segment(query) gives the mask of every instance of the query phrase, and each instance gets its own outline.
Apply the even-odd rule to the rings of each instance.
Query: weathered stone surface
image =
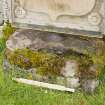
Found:
[[[65,77],[73,77],[77,74],[79,67],[77,62],[73,60],[68,60],[70,61],[67,61],[64,68],[62,69],[61,74]]]
[[[56,0],[52,1],[54,0],[26,0],[28,1],[22,0],[16,0],[12,3],[9,3],[9,1],[5,2],[5,8],[6,8],[5,12],[5,16],[8,20],[10,17],[14,17],[11,19],[14,24],[19,27],[19,28],[24,26],[28,28],[37,28],[43,30],[48,30],[56,32],[72,33],[71,29],[75,31],[73,31],[77,36],[78,32],[74,30],[75,29],[81,31],[83,30],[89,32],[89,31],[97,33],[101,31],[101,29],[102,19],[103,21],[105,16],[104,13],[104,0],[99,1],[95,0]],[[12,9],[14,6],[14,10],[12,11]],[[65,30],[65,29],[70,29],[66,31]],[[98,35],[101,36],[102,36],[102,34]],[[58,29],[60,28],[61,30]],[[63,28],[64,30],[61,29]],[[11,15],[11,11],[12,13]],[[90,34],[89,36],[91,36]],[[83,33],[82,34],[83,36]],[[88,33],[87,34],[88,36]]]
[[[6,44],[7,48],[10,52],[14,52],[15,50],[20,49],[20,51],[26,48],[27,48],[34,52],[35,51],[47,52],[50,53],[57,54],[58,56],[63,58],[65,54],[71,54],[71,52],[73,52],[82,56],[85,54],[90,53],[88,54],[93,54],[97,53],[98,54],[103,51],[104,47],[104,41],[100,39],[96,39],[92,38],[92,39],[70,36],[69,36],[65,34],[60,34],[47,32],[43,32],[29,29],[27,30],[23,30],[23,29],[15,32],[9,39]],[[68,87],[77,88],[81,86],[87,92],[93,92],[97,86],[98,85],[98,81],[96,80],[98,71],[97,69],[98,69],[97,65],[93,65],[93,63],[88,67],[85,69],[79,71],[80,68],[79,67],[81,62],[77,62],[77,61],[72,59],[66,58],[65,63],[62,68],[59,75],[56,77],[50,75],[44,76],[37,74],[37,69],[30,68],[30,70],[25,70],[26,76],[22,75],[24,77],[28,77],[26,78],[31,79],[44,82],[53,83],[63,85]],[[5,62],[4,66],[6,67],[7,64],[7,69],[11,67],[11,65],[7,63],[9,62],[3,61]],[[28,71],[28,75],[27,73]],[[17,70],[18,72],[18,69]]]
[[[66,83],[67,81],[65,77],[59,76],[56,78],[56,83],[60,85],[66,85]]]
[[[94,65],[89,66],[91,67],[85,68],[82,70],[80,72],[81,77],[80,78],[82,82],[82,80],[95,79],[100,76],[100,75],[102,71],[102,66],[97,64],[96,66],[96,64]]]
[[[94,79],[92,80],[85,80],[83,84],[82,83],[82,88],[83,88],[85,92],[92,93],[94,92],[96,88],[99,84],[99,81]]]
[[[61,76],[56,76],[50,75],[52,76],[46,76],[40,75],[37,73],[37,69],[35,68],[31,68],[27,70],[20,68],[14,65],[12,65],[7,61],[9,60],[4,59],[3,64],[4,69],[7,73],[8,70],[8,73],[11,73],[13,77],[19,77],[28,79],[32,79],[37,81],[49,83],[58,84],[64,86],[66,86],[70,88],[78,88],[80,86],[79,79],[79,78],[72,77],[72,78],[65,77]]]
[[[31,11],[35,11],[35,9],[38,13],[39,9],[41,13],[42,12],[48,14],[52,19],[53,17],[53,20],[58,16],[62,14],[65,14],[77,16],[80,15],[78,16],[84,15],[91,11],[95,5],[95,2],[97,1],[93,0],[77,0],[79,1],[73,0],[57,0],[53,1],[53,0],[52,1],[46,0],[41,1],[39,0],[31,0],[31,2],[28,0],[24,6],[24,0],[17,0],[17,2],[20,2],[23,7],[23,4],[25,9]],[[75,7],[79,6],[78,7],[78,8]],[[83,6],[80,5],[85,5]],[[50,8],[47,8],[48,7]]]
[[[86,39],[78,37],[70,36],[69,34],[69,36],[65,34],[61,34],[46,32],[39,31],[28,29],[26,30],[19,30],[12,35],[9,39],[6,44],[8,49],[12,51],[17,50],[15,49],[20,49],[29,48],[29,49],[37,51],[40,50],[51,52],[53,52],[57,54],[64,54],[71,50],[72,50],[79,53],[86,54],[87,54],[87,51],[90,55],[91,54],[102,52],[103,49],[105,48],[104,41],[99,39],[88,39],[88,38]]]
[[[79,78],[78,78],[72,77],[74,78],[67,78],[67,87],[76,88],[78,88],[80,85]]]
[[[4,70],[9,72],[12,73],[13,76],[27,78],[27,79],[31,79],[43,82],[52,83],[61,85],[66,86],[70,88],[77,88],[81,86],[82,86],[82,89],[86,92],[90,92],[90,93],[94,92],[94,91],[99,84],[99,81],[94,78],[95,79],[91,79],[90,77],[90,79],[86,77],[82,78],[82,81],[77,75],[77,77],[75,76],[77,71],[75,70],[77,70],[77,66],[76,62],[75,62],[71,60],[71,62],[69,60],[69,64],[70,62],[71,64],[69,66],[68,63],[67,64],[64,69],[63,67],[64,71],[65,69],[67,70],[66,74],[67,72],[69,73],[63,76],[59,76],[55,77],[53,75],[49,77],[50,76],[44,76],[37,74],[37,69],[35,68],[31,68],[27,70],[20,68],[14,65],[12,65],[7,61],[9,60],[4,59],[3,66],[4,66]],[[92,71],[97,72],[93,70],[96,70],[92,68],[94,68],[97,66],[93,66],[91,67],[90,67]],[[72,69],[74,70],[71,70],[71,68],[72,66],[73,67]],[[73,75],[70,75],[70,71],[71,73]],[[71,65],[72,63],[73,65]],[[66,66],[68,66],[67,68]]]

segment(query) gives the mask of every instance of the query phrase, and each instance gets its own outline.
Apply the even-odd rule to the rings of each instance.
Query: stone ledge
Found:
[[[19,30],[18,30],[14,33],[11,35],[6,44],[7,48],[9,51],[9,53],[5,53],[7,58],[9,57],[11,52],[17,54],[19,53],[15,52],[16,51],[21,51],[22,55],[23,50],[26,49],[27,49],[33,52],[39,52],[53,54],[58,56],[61,58],[65,57],[64,56],[69,54],[70,55],[74,54],[75,58],[78,56],[82,56],[88,57],[88,53],[90,55],[95,54],[99,54],[103,52],[105,47],[105,44],[103,39],[94,38],[80,37],[76,37],[72,35],[62,34],[50,32],[44,32],[36,30],[28,29],[21,29]],[[93,62],[91,63],[90,57],[86,59],[89,59],[89,66],[88,64],[87,66],[87,61],[85,62],[85,59],[83,59],[80,57],[79,65],[80,65],[85,66],[81,64],[83,62],[86,63],[85,67],[87,68],[82,68],[78,67],[77,68],[78,64],[72,66],[72,63],[64,63],[66,64],[63,69],[64,71],[59,73],[62,73],[62,75],[59,75],[56,80],[54,76],[51,76],[50,80],[48,76],[44,77],[39,75],[35,75],[34,73],[34,79],[33,77],[33,73],[31,73],[30,78],[33,79],[40,81],[46,82],[50,82],[53,80],[54,80],[53,82],[60,84],[65,85],[65,77],[66,79],[66,86],[69,87],[74,87],[76,88],[80,86],[86,91],[93,92],[97,86],[98,81],[97,78],[97,69],[101,70],[94,65]],[[81,69],[77,75],[78,68]],[[31,70],[21,70],[24,71],[26,72]],[[24,73],[23,73],[26,77],[27,79],[27,75]],[[14,59],[17,59],[16,55]],[[16,60],[14,60],[14,61],[16,65]],[[16,67],[17,71],[18,73],[19,71]],[[24,60],[24,56],[21,57],[23,57],[23,61]],[[18,56],[18,60],[19,60],[19,56],[17,55]],[[26,59],[25,59],[26,62],[28,60]],[[9,68],[7,65],[7,69]],[[30,67],[30,69],[32,68],[34,67]],[[70,61],[69,57],[68,60]],[[19,63],[18,67],[20,65]],[[30,64],[29,62],[28,64]],[[60,70],[62,70],[61,68]],[[34,72],[35,74],[35,71]]]
[[[47,32],[51,32],[63,34],[67,34],[69,36],[73,36],[71,35],[79,37],[78,36],[82,37],[80,36],[84,37],[93,38],[98,38],[102,39],[104,36],[101,32],[97,32],[87,31],[80,30],[70,29],[66,27],[67,28],[60,28],[48,25],[48,26],[33,25],[29,24],[28,25],[23,23],[18,23],[14,22],[13,25],[15,27],[19,29],[21,28],[22,29],[29,29],[43,31]]]
[[[7,48],[13,50],[17,49],[26,48],[28,47],[34,49],[32,50],[40,49],[38,50],[45,49],[49,49],[50,46],[54,51],[54,49],[52,48],[60,49],[58,50],[62,49],[61,54],[63,50],[64,51],[72,50],[78,53],[85,54],[89,53],[90,54],[98,53],[102,52],[105,47],[105,41],[104,43],[103,39],[93,38],[83,37],[79,37],[81,36],[77,37],[72,35],[62,34],[50,32],[39,31],[35,30],[27,29],[20,29],[22,30],[17,30],[9,39],[7,42]],[[16,43],[13,43],[15,39]],[[21,40],[25,39],[24,40],[24,41]],[[36,45],[36,49],[35,47]]]

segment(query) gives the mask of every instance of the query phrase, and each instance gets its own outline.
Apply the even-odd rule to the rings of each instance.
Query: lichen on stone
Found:
[[[41,52],[35,52],[28,49],[23,49],[25,50],[17,50],[14,52],[12,52],[8,50],[6,52],[6,56],[10,63],[18,66],[25,69],[33,68],[37,68],[37,72],[42,75],[46,75],[51,74],[59,75],[60,73],[61,68],[65,65],[64,58],[62,58],[54,54]]]

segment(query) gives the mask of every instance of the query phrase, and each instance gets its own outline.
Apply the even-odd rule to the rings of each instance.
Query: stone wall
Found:
[[[9,20],[10,23],[17,28],[21,29],[18,30],[10,36],[6,43],[7,51],[5,54],[6,58],[4,60],[4,68],[5,66],[7,71],[7,69],[16,66],[16,75],[19,71],[24,73],[19,75],[25,74],[23,77],[28,75],[31,79],[35,79],[40,81],[49,82],[54,80],[56,83],[76,88],[82,87],[85,91],[89,91],[93,92],[96,87],[97,87],[98,81],[97,77],[100,75],[101,69],[104,65],[103,60],[100,61],[96,59],[98,57],[104,59],[104,52],[105,44],[104,40],[105,28],[104,29],[105,23],[105,4],[104,0],[49,0],[14,0],[14,2],[11,0],[0,0],[0,14],[0,25],[2,25],[4,19],[5,24]],[[56,78],[50,75],[44,76],[39,75],[36,73],[37,69],[36,65],[38,60],[35,60],[34,57],[36,56],[40,58],[40,56],[36,54],[41,52],[43,60],[39,60],[40,64],[38,69],[42,70],[43,66],[42,65],[49,67],[57,72],[55,65],[58,67],[59,74]],[[27,49],[33,54],[32,60],[27,60],[28,54],[26,57],[27,51],[23,54],[22,52]],[[46,53],[52,57],[56,59],[47,59],[51,61],[46,65],[45,62]],[[67,60],[63,62],[64,65],[57,65],[60,63],[62,64],[62,62],[65,58]],[[23,60],[20,56],[22,54]],[[87,35],[89,37],[83,37]],[[21,52],[15,52],[19,50]],[[28,69],[23,67],[27,67],[28,65]],[[15,55],[19,53],[20,55]],[[32,61],[34,59],[34,63]],[[17,61],[20,60],[20,62]]]
[[[93,92],[98,85],[99,83],[98,77],[100,76],[102,70],[101,65],[103,65],[104,67],[104,63],[100,64],[98,61],[98,63],[94,63],[93,58],[92,58],[94,55],[98,57],[99,55],[103,53],[105,47],[104,40],[95,38],[79,37],[72,36],[66,34],[62,34],[50,32],[46,32],[28,29],[20,29],[13,33],[7,41],[6,44],[7,49],[5,53],[4,66],[4,67],[6,71],[8,70],[14,74],[13,76],[17,77],[21,77],[29,79],[31,79],[44,82],[52,83],[62,85],[71,88],[78,88],[82,87],[86,92]]]

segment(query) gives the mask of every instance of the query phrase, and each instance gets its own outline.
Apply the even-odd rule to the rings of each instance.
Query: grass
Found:
[[[105,80],[104,78],[102,79],[103,81],[96,91],[95,94],[90,95],[82,92],[77,92],[73,93],[63,92],[51,90],[41,88],[27,85],[23,84],[17,83],[11,80],[11,76],[7,75],[3,72],[2,65],[3,54],[3,50],[2,48],[0,55],[0,105],[105,105]],[[105,77],[104,74],[103,77]],[[3,48],[5,47],[0,47]]]
[[[5,77],[3,82],[1,86],[0,87],[0,105],[105,105],[105,85],[101,85],[97,90],[96,94],[94,95],[88,95],[81,93],[83,92],[69,93],[61,92],[57,91],[47,90],[42,88],[38,88],[30,86],[17,83],[13,82],[10,77],[6,76],[8,77]]]
[[[75,93],[71,94],[73,93],[68,93],[55,91],[43,89],[25,85],[16,83],[12,81],[10,80],[12,79],[6,78],[5,79],[3,84],[0,88],[0,105],[105,105],[105,90],[104,86],[100,86],[96,94],[94,95],[86,95],[82,93],[79,92]]]

